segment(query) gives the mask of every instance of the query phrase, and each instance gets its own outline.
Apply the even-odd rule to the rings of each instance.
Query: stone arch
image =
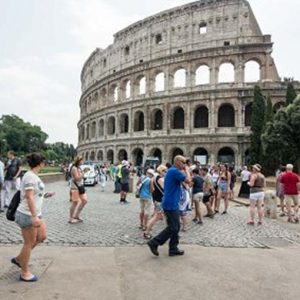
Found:
[[[134,165],[142,166],[143,162],[143,158],[144,154],[143,150],[140,148],[135,148],[132,152],[133,161]]]
[[[180,68],[179,70],[178,68],[176,72],[175,70],[174,77],[174,88],[179,88],[186,87],[186,70],[184,68]]]
[[[255,82],[260,81],[261,75],[261,65],[255,60],[250,60],[245,63],[244,72],[245,83],[246,82]]]
[[[250,103],[248,103],[245,108],[245,126],[251,126],[252,109],[252,102]]]
[[[97,154],[97,161],[103,161],[104,160],[103,157],[103,151],[101,150],[99,150]]]
[[[109,90],[109,92],[111,99],[115,102],[119,100],[119,88],[116,84],[112,84]]]
[[[184,129],[185,121],[184,109],[181,107],[176,107],[174,110],[172,117],[172,128],[175,129]]]
[[[209,84],[210,82],[210,70],[208,66],[206,65],[200,65],[197,69],[195,73],[195,83],[196,85],[200,85]]]
[[[207,165],[208,163],[208,153],[206,149],[201,147],[199,147],[195,149],[193,153],[193,160],[196,161],[200,162],[201,165]]]
[[[90,139],[90,124],[87,124],[86,129],[86,139]]]
[[[134,131],[144,131],[144,113],[141,111],[137,111],[136,113],[135,111],[134,118]]]
[[[285,102],[281,101],[277,102],[275,105],[274,103],[273,110],[275,113],[281,108],[285,106]]]
[[[96,121],[93,121],[91,127],[91,138],[95,138],[96,136]]]
[[[99,130],[98,128],[99,137],[103,137],[104,135],[104,121],[102,118],[99,122]]]
[[[119,123],[120,133],[128,133],[129,129],[129,119],[128,114],[124,113],[122,113],[119,118]]]
[[[120,149],[118,153],[118,160],[120,161],[124,160],[128,160],[128,155],[126,150],[124,149]]]
[[[95,161],[95,151],[91,151],[90,155],[90,159],[91,161]]]
[[[155,92],[157,92],[164,91],[165,89],[165,74],[164,72],[160,72],[156,74],[155,79]]]
[[[125,79],[125,81],[124,79],[121,86],[122,88],[122,93],[125,99],[129,99],[131,96],[131,81],[129,79]]]
[[[114,161],[114,151],[111,149],[107,151],[107,160],[110,161],[113,165]]]
[[[162,160],[162,153],[161,149],[157,148],[152,148],[154,149],[151,149],[150,153],[149,151],[150,156],[155,157],[157,157],[159,160],[161,164]]]
[[[152,111],[151,118],[151,130],[162,130],[163,128],[163,113],[161,109],[156,109]]]
[[[178,147],[174,148],[171,150],[171,160],[172,164],[174,162],[174,158],[178,155],[184,155],[184,153],[182,149]]]
[[[85,127],[83,126],[81,126],[80,130],[81,134],[80,132],[81,139],[82,141],[85,140]]]
[[[218,127],[234,127],[235,125],[235,114],[234,107],[230,104],[227,103],[222,105],[221,106],[218,111]]]
[[[218,79],[218,83],[225,83],[234,82],[235,80],[235,68],[233,63],[231,62],[224,62],[219,66]]]
[[[194,118],[194,128],[206,128],[209,126],[208,121],[209,117],[208,116],[208,108],[204,105],[199,105],[195,111]]]
[[[88,150],[85,154],[85,160],[89,160],[89,153]]]
[[[146,94],[146,78],[147,77],[143,76],[142,77],[138,79],[138,93],[139,95],[143,95]]]
[[[244,158],[243,163],[245,165],[250,165],[250,157],[251,159],[250,154],[250,149],[247,149],[244,154]]]
[[[104,99],[104,97],[105,99],[107,95],[107,91],[106,88],[102,88],[100,92],[100,97]]]
[[[233,149],[229,147],[224,147],[220,149],[218,153],[218,162],[223,163],[227,163],[231,165],[234,165],[235,163],[235,154]]]
[[[108,119],[107,124],[107,133],[108,135],[112,135],[115,134],[115,118],[114,116],[110,116]]]

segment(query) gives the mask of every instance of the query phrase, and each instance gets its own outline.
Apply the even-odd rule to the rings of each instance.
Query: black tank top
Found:
[[[164,190],[163,189],[158,182],[158,180],[162,177],[160,176],[159,175],[154,178],[154,190],[152,194],[153,196],[153,200],[159,202],[163,201],[162,200]]]

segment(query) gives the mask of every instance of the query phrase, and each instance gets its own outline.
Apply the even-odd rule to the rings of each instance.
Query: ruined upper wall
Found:
[[[81,75],[82,87],[83,92],[91,85],[100,80],[123,69],[150,61],[177,54],[182,53],[220,47],[229,46],[248,44],[256,44],[271,43],[269,36],[264,37],[259,27],[254,15],[248,2],[244,0],[202,0],[167,10],[135,23],[118,32],[114,36],[114,43],[105,49],[101,49],[97,48],[90,56],[84,65]]]

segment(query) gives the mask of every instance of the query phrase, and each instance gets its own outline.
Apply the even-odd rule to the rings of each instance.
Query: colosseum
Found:
[[[80,100],[80,120],[78,124],[79,135],[78,152],[88,160],[116,162],[123,159],[129,159],[136,165],[142,164],[146,157],[157,157],[163,162],[171,161],[179,153],[205,164],[213,164],[217,162],[229,162],[239,167],[249,159],[249,146],[251,111],[254,85],[260,84],[265,96],[270,93],[275,110],[284,103],[286,95],[286,83],[280,79],[273,59],[271,55],[273,44],[270,35],[263,35],[250,6],[246,0],[201,0],[161,12],[137,22],[116,33],[113,44],[104,49],[97,48],[86,61],[81,72],[82,94]],[[295,82],[298,91],[299,83]]]

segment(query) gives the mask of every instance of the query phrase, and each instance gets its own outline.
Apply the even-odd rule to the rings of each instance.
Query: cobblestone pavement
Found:
[[[127,199],[131,202],[126,205],[119,205],[119,195],[112,193],[113,185],[110,181],[106,188],[106,192],[101,192],[99,185],[87,188],[88,197],[89,201],[82,215],[84,222],[77,224],[68,224],[68,212],[70,204],[68,200],[69,190],[66,182],[59,182],[47,184],[47,190],[57,192],[52,199],[45,200],[43,210],[43,216],[46,221],[48,229],[48,238],[45,243],[49,245],[84,246],[129,246],[140,245],[146,243],[139,228],[139,201],[130,193]],[[293,224],[293,229],[280,220],[272,220],[266,219],[263,226],[250,226],[246,224],[248,216],[248,208],[231,203],[228,215],[216,215],[214,219],[205,219],[202,226],[190,222],[187,232],[180,232],[180,242],[184,244],[196,244],[209,247],[217,247],[250,248],[254,247],[263,248],[270,246],[282,246],[296,244],[300,245],[300,224]],[[6,220],[5,215],[0,213],[0,245],[22,243],[20,230],[16,224]],[[159,232],[164,226],[164,222],[160,221],[155,226],[153,234]],[[188,216],[192,219],[192,213]]]

